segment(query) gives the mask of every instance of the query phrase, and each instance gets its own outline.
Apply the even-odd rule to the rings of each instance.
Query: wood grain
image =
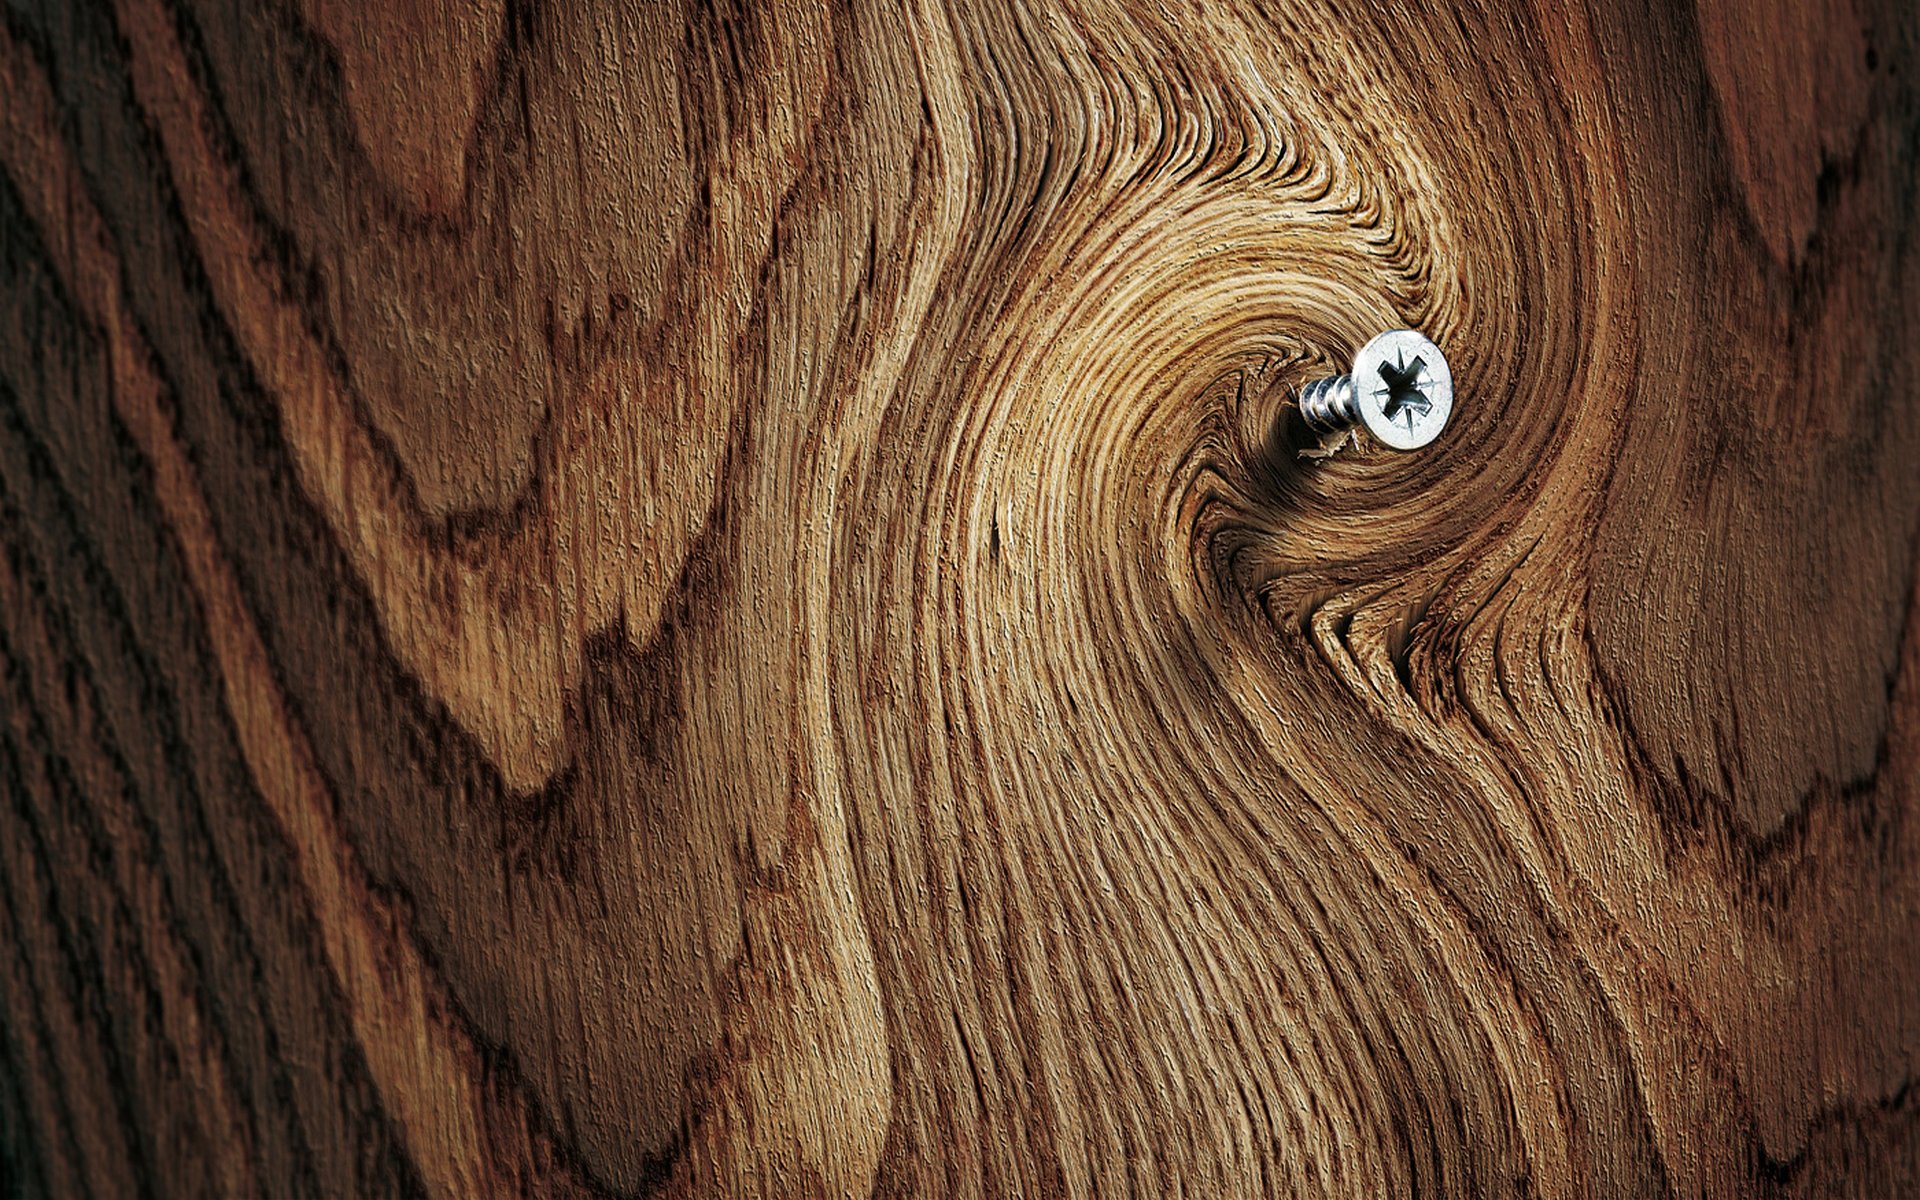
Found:
[[[533,0],[14,0],[0,23],[0,1184],[4,1195],[663,1195],[1920,1196],[1920,576],[1920,17],[1902,0],[1423,4],[543,4]],[[1454,424],[1432,450],[1307,461],[1290,391],[1402,323],[1440,339],[1460,388]]]

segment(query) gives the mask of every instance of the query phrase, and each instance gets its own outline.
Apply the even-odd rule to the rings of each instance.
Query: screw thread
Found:
[[[1298,402],[1301,413],[1309,427],[1323,434],[1344,431],[1360,424],[1356,393],[1351,375],[1341,374],[1309,382],[1300,392]]]

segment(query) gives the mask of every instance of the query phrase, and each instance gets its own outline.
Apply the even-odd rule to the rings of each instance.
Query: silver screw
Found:
[[[1299,408],[1308,426],[1321,434],[1342,433],[1361,425],[1376,439],[1393,450],[1413,450],[1430,444],[1446,426],[1452,408],[1453,388],[1449,367],[1438,347],[1424,335],[1411,329],[1394,329],[1375,336],[1356,354],[1350,374],[1322,378],[1306,385],[1299,394]]]

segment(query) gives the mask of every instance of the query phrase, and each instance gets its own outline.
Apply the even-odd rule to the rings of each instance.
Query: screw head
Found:
[[[1453,387],[1449,367],[1438,347],[1419,331],[1398,328],[1376,335],[1356,355],[1351,374],[1359,416],[1368,431],[1381,443],[1396,450],[1414,450],[1431,443],[1446,426],[1452,409]]]

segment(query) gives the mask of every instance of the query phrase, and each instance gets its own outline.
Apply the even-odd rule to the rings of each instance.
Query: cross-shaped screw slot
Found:
[[[1416,415],[1423,416],[1431,411],[1432,405],[1419,383],[1419,376],[1425,371],[1425,359],[1416,355],[1409,367],[1402,350],[1396,363],[1380,363],[1377,373],[1386,386],[1375,390],[1375,397],[1385,396],[1382,412],[1389,421],[1393,420],[1404,411],[1408,430],[1413,430]]]
[[[1414,450],[1432,442],[1446,425],[1452,406],[1452,378],[1444,356],[1432,341],[1413,329],[1388,330],[1369,341],[1355,357],[1351,373],[1316,380],[1300,390],[1299,409],[1309,427],[1322,435],[1346,434],[1362,426],[1380,443],[1397,450]],[[1344,443],[1344,438],[1318,450],[1305,452],[1310,457],[1326,457]],[[1361,391],[1354,380],[1378,379],[1381,385]]]

